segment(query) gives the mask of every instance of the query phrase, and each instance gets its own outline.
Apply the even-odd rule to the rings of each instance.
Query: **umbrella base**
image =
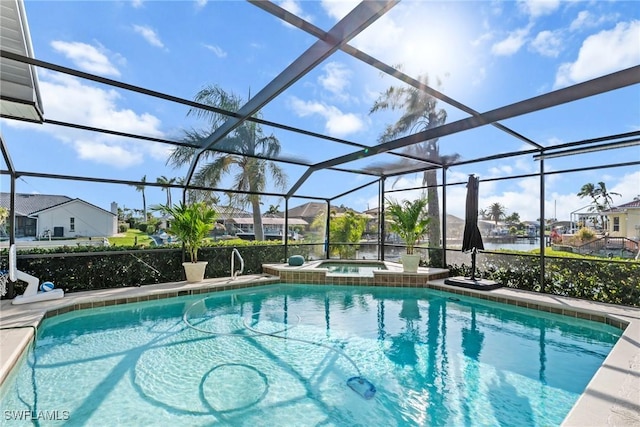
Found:
[[[472,279],[468,277],[458,276],[445,279],[444,283],[448,285],[457,286],[471,289],[482,290],[490,290],[497,289],[503,286],[497,282],[485,279],[476,278]]]

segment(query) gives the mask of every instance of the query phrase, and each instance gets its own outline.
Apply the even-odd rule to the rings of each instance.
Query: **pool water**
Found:
[[[560,425],[622,332],[603,324],[448,294],[436,290],[283,284],[72,312],[44,320],[35,347],[1,391],[2,425],[33,425],[31,420],[20,422],[7,418],[7,411],[28,411],[34,418],[50,416],[45,425],[136,425],[361,426],[492,425],[517,426]],[[375,386],[375,395],[368,400],[347,385],[347,379],[360,375]]]
[[[369,277],[374,277],[373,271],[387,270],[385,264],[380,262],[359,263],[339,262],[323,262],[316,267],[321,268],[327,268],[327,274],[352,276]]]

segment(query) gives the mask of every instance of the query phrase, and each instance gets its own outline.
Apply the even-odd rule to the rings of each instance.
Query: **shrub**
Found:
[[[74,247],[38,248],[27,250],[19,250],[17,261],[18,269],[46,281],[50,281],[67,292],[127,287],[179,281],[184,280],[183,260],[181,245],[148,249],[116,246],[108,247]],[[284,248],[279,242],[247,242],[238,240],[231,243],[221,242],[200,248],[199,259],[209,262],[206,269],[206,277],[231,277],[230,261],[233,248],[237,247],[245,262],[244,274],[258,274],[262,272],[262,263],[282,263],[285,257]],[[0,252],[0,270],[7,270],[8,250],[3,248]],[[23,282],[16,282],[14,288],[15,294],[22,294],[26,286]],[[305,253],[296,249],[296,253]],[[291,252],[296,247],[290,247]]]
[[[587,242],[593,240],[596,236],[596,234],[594,230],[590,228],[586,227],[582,227],[576,234],[579,239],[583,242]]]
[[[538,255],[497,253],[480,253],[477,257],[477,276],[496,281],[508,287],[557,295],[584,299],[607,303],[640,307],[640,262],[628,261],[596,260],[577,257],[545,257],[545,275],[544,286],[540,287],[540,259]],[[467,262],[468,257],[461,257],[459,253],[447,252],[450,276],[464,275],[468,276],[470,271]],[[455,261],[463,261],[463,265],[454,264]]]
[[[139,223],[138,225],[137,223],[137,228],[144,233],[148,232],[147,231],[148,225],[147,223]]]
[[[118,225],[118,229],[120,233],[124,233],[128,231],[129,229],[130,228],[128,223],[121,223]]]

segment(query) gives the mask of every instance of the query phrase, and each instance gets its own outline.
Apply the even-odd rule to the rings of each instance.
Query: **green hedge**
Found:
[[[178,244],[168,247],[145,249],[133,247],[65,247],[20,251],[18,255],[18,269],[46,281],[50,281],[67,292],[137,286],[184,280],[182,249]],[[540,263],[538,255],[481,253],[477,257],[477,275],[499,282],[508,287],[609,303],[640,307],[640,262],[550,257],[545,257],[545,281],[543,290],[540,285]],[[233,248],[238,248],[245,262],[244,274],[258,274],[262,272],[262,263],[285,263],[285,248],[280,242],[246,242],[237,240],[232,242],[220,242],[200,249],[199,259],[208,261],[206,277],[229,277],[231,273],[230,259]],[[470,255],[446,251],[451,276],[468,276],[470,272]],[[301,255],[306,259],[313,259],[321,246],[313,245],[289,245],[287,255]],[[8,255],[6,249],[0,251],[0,270],[7,270]],[[24,283],[15,284],[15,293],[20,294],[24,291]]]
[[[50,281],[67,292],[137,286],[184,280],[183,261],[181,245],[174,245],[166,248],[141,249],[134,247],[62,247],[47,249],[43,248],[19,251],[17,259],[18,269],[39,278],[43,281]],[[209,262],[205,273],[207,278],[231,276],[231,253],[234,247],[238,248],[245,262],[244,274],[257,274],[262,272],[262,263],[284,262],[284,247],[280,244],[245,242],[234,241],[232,245],[228,245],[224,242],[201,248],[199,259]],[[5,248],[0,254],[0,270],[8,270],[8,254]],[[17,282],[14,290],[17,295],[23,293],[26,285],[21,282]],[[236,269],[241,265],[236,261]]]
[[[523,255],[484,253],[478,254],[476,274],[481,277],[496,281],[508,287],[563,296],[585,299],[600,302],[640,307],[640,262],[628,261],[598,260],[574,258],[545,257],[545,273],[544,290],[540,285],[540,258],[535,255]],[[448,265],[451,276],[470,276],[470,265],[466,263]]]

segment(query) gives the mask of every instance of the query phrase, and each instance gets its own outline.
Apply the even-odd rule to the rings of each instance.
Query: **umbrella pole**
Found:
[[[474,247],[471,252],[472,264],[471,271],[471,275],[470,279],[474,281],[475,281],[475,277],[476,261],[476,257],[477,249]]]

